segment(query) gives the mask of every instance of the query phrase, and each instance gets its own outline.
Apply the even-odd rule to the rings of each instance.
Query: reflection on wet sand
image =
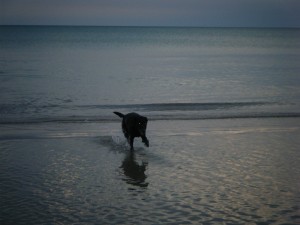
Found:
[[[148,163],[143,161],[140,165],[136,160],[135,152],[133,151],[129,151],[125,156],[125,157],[120,168],[122,168],[125,176],[124,180],[129,184],[136,186],[143,187],[147,187],[149,183],[145,182],[147,177],[145,173]]]

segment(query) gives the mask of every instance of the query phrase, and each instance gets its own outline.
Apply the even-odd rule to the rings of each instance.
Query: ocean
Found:
[[[300,220],[300,155],[299,151],[300,117],[300,29],[292,29],[132,27],[1,26],[0,27],[0,224],[7,224],[297,224]],[[149,118],[147,134],[150,144],[149,148],[144,147],[139,139],[135,139],[135,151],[131,152],[122,133],[120,120],[112,111],[119,111],[123,113],[136,112]]]

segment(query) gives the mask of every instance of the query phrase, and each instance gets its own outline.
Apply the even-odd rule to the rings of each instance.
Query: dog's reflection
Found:
[[[125,176],[127,177],[124,180],[129,184],[136,186],[143,187],[147,187],[148,185],[147,181],[146,183],[145,181],[147,177],[145,173],[148,163],[146,162],[142,162],[141,165],[136,161],[135,151],[129,151],[126,155],[124,159],[120,168],[122,168]]]

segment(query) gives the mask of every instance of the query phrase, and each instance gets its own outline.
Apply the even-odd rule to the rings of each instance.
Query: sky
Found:
[[[300,27],[300,0],[0,0],[0,25],[80,25],[103,26],[176,26],[209,27]]]

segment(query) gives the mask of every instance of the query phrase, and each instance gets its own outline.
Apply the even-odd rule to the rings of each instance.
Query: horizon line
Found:
[[[27,27],[25,26],[32,27],[114,27],[119,28],[117,27],[132,28],[214,28],[212,29],[221,28],[226,28],[233,29],[231,28],[242,29],[300,29],[300,26],[249,26],[187,26],[167,25],[73,25],[53,24],[0,24],[0,27],[17,26],[22,27],[20,26]]]

